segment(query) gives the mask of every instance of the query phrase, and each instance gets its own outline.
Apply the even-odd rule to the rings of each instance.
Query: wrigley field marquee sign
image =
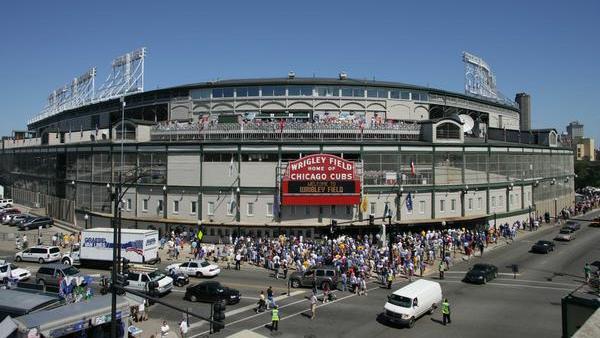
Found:
[[[333,155],[325,154],[314,154],[289,162],[282,181],[282,205],[351,205],[360,203],[360,180],[357,175],[355,163]]]

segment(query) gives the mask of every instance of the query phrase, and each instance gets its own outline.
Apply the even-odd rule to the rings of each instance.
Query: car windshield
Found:
[[[67,276],[71,276],[76,274],[80,272],[79,271],[77,268],[71,266],[62,270],[66,277]]]
[[[547,241],[538,241],[537,244],[540,245],[545,245],[543,246],[548,245],[551,244]]]
[[[206,267],[210,265],[211,264],[205,261],[201,262],[200,265],[202,267]]]
[[[148,274],[151,280],[154,280],[163,278],[165,276],[162,273],[157,270]]]
[[[389,298],[389,302],[394,305],[406,308],[410,308],[413,301],[409,298],[398,295],[392,294]]]
[[[473,266],[471,270],[485,270],[487,269],[485,265],[477,264]]]

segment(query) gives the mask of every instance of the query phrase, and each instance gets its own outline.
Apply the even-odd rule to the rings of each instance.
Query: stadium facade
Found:
[[[84,106],[31,120],[26,131],[18,131],[3,139],[1,179],[15,201],[44,207],[56,216],[86,226],[107,225],[113,211],[110,189],[122,172],[128,188],[121,205],[125,227],[155,227],[163,231],[203,227],[208,237],[252,233],[257,235],[300,234],[309,237],[328,230],[331,218],[346,223],[349,229],[369,229],[368,215],[392,215],[393,223],[406,228],[418,225],[456,226],[491,225],[548,213],[553,217],[574,203],[573,152],[560,144],[555,130],[520,130],[520,109],[517,105],[442,90],[390,82],[358,80],[347,78],[298,78],[292,75],[286,78],[215,81],[142,92]]]

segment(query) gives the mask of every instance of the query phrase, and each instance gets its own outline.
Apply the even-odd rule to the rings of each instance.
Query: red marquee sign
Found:
[[[282,205],[355,205],[360,203],[360,180],[357,175],[355,163],[330,154],[314,154],[289,162],[282,183]]]

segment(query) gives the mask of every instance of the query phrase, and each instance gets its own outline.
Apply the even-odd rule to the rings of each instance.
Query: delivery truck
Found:
[[[113,261],[114,233],[112,228],[90,228],[82,231],[82,234],[79,251],[79,261],[82,266],[110,266]],[[159,245],[158,230],[130,229],[121,229],[121,257],[126,259],[133,263],[148,263],[150,264],[160,262],[158,254]]]

